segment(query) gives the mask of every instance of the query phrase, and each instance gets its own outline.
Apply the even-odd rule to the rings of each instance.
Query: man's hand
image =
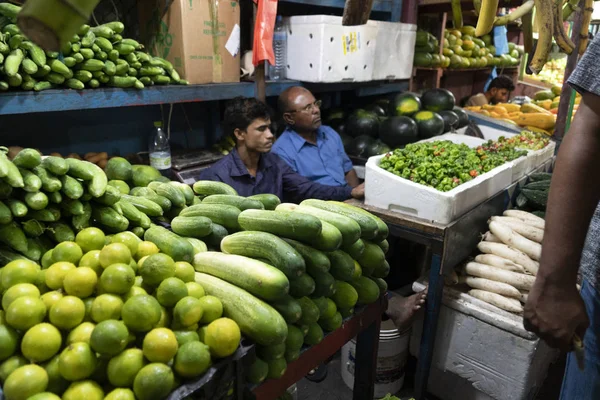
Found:
[[[582,340],[589,323],[584,303],[575,285],[560,283],[550,283],[539,276],[529,294],[524,311],[524,328],[537,334],[551,346],[566,351],[572,350],[572,340],[575,332]]]
[[[351,193],[351,196],[355,199],[363,199],[365,190],[364,189],[364,183],[362,183],[354,188]]]

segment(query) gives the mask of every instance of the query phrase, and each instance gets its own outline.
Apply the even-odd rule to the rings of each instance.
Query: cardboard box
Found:
[[[221,1],[215,0],[174,0],[165,14],[160,18],[165,9],[166,0],[154,0],[153,5],[147,2],[139,3],[138,9],[141,39],[150,53],[164,58],[170,61],[181,76],[192,84],[234,82],[239,82],[240,72],[240,9],[238,0]]]

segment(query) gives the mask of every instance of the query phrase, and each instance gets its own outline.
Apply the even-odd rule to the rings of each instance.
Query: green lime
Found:
[[[49,319],[52,324],[61,329],[69,330],[79,325],[83,321],[85,314],[85,306],[82,300],[74,296],[64,296],[53,305],[49,312]]]
[[[55,394],[51,392],[42,392],[28,398],[28,400],[61,400],[61,398]]]
[[[69,345],[61,352],[59,360],[59,370],[61,375],[66,379],[70,381],[75,381],[85,379],[92,375],[94,373],[97,363],[97,359],[95,354],[88,343],[77,342]]]
[[[142,288],[138,286],[132,286],[128,292],[124,295],[123,296],[123,300],[126,301],[130,298],[134,296],[141,295],[147,295],[147,291]]]
[[[0,327],[0,360],[5,360],[12,356],[17,350],[20,337],[16,330],[7,325],[2,324]]]
[[[227,357],[235,352],[239,344],[241,337],[240,327],[232,320],[227,318],[220,318],[210,323],[207,327],[204,337],[204,342],[210,349],[211,354],[216,357],[221,358]]]
[[[100,250],[104,247],[105,241],[105,235],[103,231],[97,228],[93,227],[89,227],[80,231],[76,236],[75,240],[85,254],[94,250]]]
[[[41,265],[43,269],[45,269],[49,267],[50,265],[54,263],[52,256],[52,250],[47,250],[42,257],[41,261]]]
[[[113,390],[104,397],[104,400],[135,400],[135,396],[134,393],[131,389],[123,388],[118,388]]]
[[[188,289],[188,295],[198,299],[204,296],[205,296],[205,291],[203,287],[198,283],[194,282],[186,282],[186,286]]]
[[[122,299],[118,296],[111,294],[102,294],[93,300],[90,313],[91,319],[97,323],[110,319],[120,319],[121,317],[122,309],[124,304]]]
[[[135,255],[136,260],[140,261],[143,257],[159,253],[160,251],[156,244],[152,242],[148,241],[141,241],[138,245],[136,254]]]
[[[106,320],[97,324],[92,332],[90,339],[90,347],[96,352],[102,355],[114,356],[124,350],[128,342],[129,333],[127,328],[123,322],[115,320]]]
[[[24,356],[32,362],[37,363],[48,360],[55,356],[60,350],[62,343],[62,336],[58,329],[52,325],[47,323],[41,323],[34,326],[27,331],[23,337],[21,344],[21,351]]]
[[[91,335],[95,327],[95,324],[91,322],[83,322],[72,330],[69,333],[66,341],[67,345],[78,342],[84,342],[89,344],[90,342]]]
[[[86,267],[79,267],[70,271],[64,276],[63,285],[64,289],[67,294],[83,299],[88,297],[93,294],[98,281],[98,277],[96,273],[92,268]]]
[[[132,297],[126,301],[122,308],[121,315],[123,321],[130,330],[137,332],[145,332],[149,331],[158,323],[161,318],[161,308],[159,303],[154,297],[147,295],[140,295]]]
[[[185,344],[177,351],[173,367],[179,376],[186,378],[192,378],[197,377],[204,373],[209,367],[211,364],[211,358],[208,346],[198,341],[193,341]]]
[[[40,269],[39,265],[32,261],[24,259],[20,259],[9,262],[2,269],[1,283],[4,291],[19,283],[28,283],[35,284],[37,280]]]
[[[180,279],[173,277],[165,279],[161,282],[157,289],[156,293],[156,297],[160,304],[166,307],[170,307],[174,306],[177,302],[188,295],[188,290],[184,282]]]
[[[10,326],[18,330],[26,331],[33,326],[42,322],[46,315],[46,307],[41,299],[37,297],[24,296],[16,299],[11,303],[6,311],[6,323]]]
[[[38,288],[34,285],[29,283],[20,283],[13,286],[6,290],[2,296],[2,307],[5,311],[9,306],[16,298],[25,296],[38,297],[40,296],[40,292]]]
[[[201,320],[199,322],[202,324],[208,324],[217,319],[222,317],[223,311],[223,306],[221,301],[217,297],[213,296],[204,296],[199,299],[200,305],[202,306],[203,312]]]
[[[46,390],[53,393],[58,394],[62,394],[66,389],[69,385],[69,382],[61,375],[59,367],[60,359],[60,354],[56,354],[50,361],[46,362],[43,366],[47,374],[49,379],[48,386]]]
[[[250,383],[257,384],[262,383],[266,378],[268,374],[269,368],[268,364],[264,361],[257,357],[253,363],[251,364],[246,373],[246,378]]]
[[[119,263],[129,265],[131,258],[131,252],[129,248],[124,244],[120,243],[112,243],[105,246],[101,251],[99,259],[100,259],[100,264],[104,269],[111,265]]]
[[[47,287],[53,290],[63,289],[64,279],[68,272],[72,270],[76,269],[75,264],[68,262],[56,262],[49,267],[49,268],[45,270],[45,278]]]
[[[178,343],[175,334],[170,329],[164,328],[155,328],[146,334],[143,341],[143,355],[151,362],[158,362],[167,363],[176,355],[178,348]]]
[[[175,263],[171,257],[163,253],[157,253],[149,256],[143,263],[139,271],[139,273],[142,277],[145,284],[153,286],[157,286],[164,280],[175,275]]]
[[[93,250],[84,254],[80,261],[78,265],[80,267],[88,267],[94,270],[99,277],[103,270],[102,266],[100,264],[100,256],[101,250]]]
[[[197,332],[195,331],[184,330],[180,330],[178,331],[174,331],[175,336],[177,340],[179,347],[180,347],[186,343],[194,341],[199,341],[199,337]]]
[[[8,400],[25,400],[39,393],[46,391],[48,384],[48,375],[44,369],[44,368],[34,364],[30,364],[18,368],[4,381],[3,390],[4,397]]]
[[[104,400],[104,393],[100,385],[92,380],[85,380],[83,381],[73,382],[64,393],[61,400],[79,400],[83,399],[88,400]]]
[[[117,263],[106,267],[100,278],[101,285],[105,292],[116,294],[126,294],[134,284],[135,278],[135,272],[127,264]]]
[[[178,327],[189,327],[193,325],[198,323],[202,317],[203,311],[202,307],[200,304],[199,299],[190,296],[186,296],[177,302],[173,310],[173,318]]]
[[[120,243],[124,244],[128,247],[130,251],[132,256],[136,254],[138,249],[138,245],[143,241],[133,233],[128,231],[124,231],[113,235],[112,239],[112,243]]]
[[[77,265],[83,255],[82,249],[77,243],[70,241],[66,241],[58,244],[53,250],[52,255],[54,262],[69,262],[73,264]]]
[[[109,360],[107,371],[108,381],[115,387],[125,387],[129,388],[133,387],[133,383],[136,375],[146,364],[142,350],[135,348],[127,349]]]
[[[174,376],[172,371],[167,365],[160,363],[152,363],[143,367],[138,373],[135,378],[133,387],[135,395],[138,400],[153,400],[166,397],[172,390],[174,382]]]
[[[13,371],[22,366],[29,364],[29,361],[21,355],[14,355],[3,361],[0,365],[0,381],[4,382],[6,379]]]
[[[189,263],[184,261],[180,261],[175,263],[175,277],[180,279],[184,282],[193,282],[195,279],[195,270],[193,266]]]

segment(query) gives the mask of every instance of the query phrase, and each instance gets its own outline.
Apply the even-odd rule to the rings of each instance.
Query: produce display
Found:
[[[21,400],[43,392],[42,398],[54,398],[48,392],[66,399],[162,399],[187,380],[201,376],[214,361],[235,353],[242,335],[255,342],[258,357],[246,374],[250,383],[283,376],[288,363],[298,358],[302,347],[318,344],[326,332],[335,330],[353,313],[354,307],[375,302],[386,289],[385,279],[390,267],[386,260],[388,227],[380,219],[363,210],[338,202],[307,200],[300,204],[281,204],[277,196],[266,194],[243,198],[223,182],[199,181],[192,186],[166,180],[153,167],[132,164],[118,156],[108,160],[105,171],[91,162],[72,158],[42,157],[37,150],[24,148],[11,160],[0,150],[0,283],[3,292],[0,331],[0,375],[6,400]]]
[[[357,157],[365,158],[389,152],[391,148],[397,148],[424,139],[440,135],[468,125],[468,115],[460,108],[455,106],[455,99],[452,93],[444,89],[432,89],[424,92],[420,97],[414,93],[407,92],[396,95],[393,99],[381,99],[374,103],[358,109],[347,115],[343,111],[335,110],[326,117],[325,123],[332,126],[341,136],[347,154]]]
[[[2,68],[0,75],[0,91],[16,89],[41,91],[56,87],[62,87],[79,90],[104,86],[123,88],[133,87],[139,89],[156,84],[188,84],[181,79],[171,63],[159,57],[153,57],[142,51],[143,46],[133,39],[123,38],[121,34],[125,27],[121,22],[116,21],[94,27],[83,25],[75,36],[58,52],[45,51],[25,37],[15,23],[14,6],[10,8],[0,7],[0,64]]]
[[[519,314],[523,313],[523,305],[534,282],[538,269],[545,224],[544,219],[530,213],[518,210],[507,210],[500,216],[494,216],[488,221],[489,229],[483,236],[483,240],[478,244],[478,248],[481,253],[461,269],[461,275],[456,277],[453,283],[465,284],[470,288],[469,295],[507,311]]]
[[[464,144],[456,144],[450,141],[434,141],[410,144],[402,149],[397,149],[383,157],[380,162],[380,167],[394,174],[417,183],[432,187],[440,191],[449,191],[466,182],[507,162],[527,154],[526,151],[504,146],[494,146],[490,140],[487,145],[474,149]]]
[[[567,58],[562,56],[561,58],[555,59],[548,61],[544,68],[540,73],[536,75],[532,74],[526,74],[526,78],[537,80],[543,83],[562,86],[563,84]]]
[[[500,146],[506,148],[513,148],[533,150],[539,150],[544,148],[551,142],[548,138],[530,131],[523,131],[518,135],[508,137],[500,136],[497,141],[492,141],[488,142],[488,146],[493,145],[497,147]]]
[[[492,43],[492,38],[488,33],[480,38],[475,37],[475,28],[471,26],[463,26],[458,29],[445,29],[440,55],[440,44],[438,39],[428,32],[418,30],[415,45],[414,66],[423,67],[461,69],[493,67],[514,67],[519,65],[524,52],[523,47],[509,42],[509,53],[497,56],[496,49]]]
[[[528,211],[535,215],[543,218],[545,214],[552,174],[550,173],[541,172],[530,175],[530,182],[523,186],[515,202],[518,209]]]

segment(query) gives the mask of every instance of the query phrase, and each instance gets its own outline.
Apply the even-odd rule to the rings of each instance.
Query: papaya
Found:
[[[549,100],[553,99],[556,95],[550,90],[543,90],[536,92],[534,95],[534,100],[538,101],[543,100]]]
[[[523,126],[530,126],[540,128],[545,130],[549,130],[554,128],[556,121],[556,116],[547,111],[544,110],[544,113],[524,113],[518,116],[513,117],[509,118],[518,124],[518,125]]]
[[[521,111],[524,113],[543,113],[550,114],[549,111],[535,104],[529,103],[521,105]]]
[[[517,104],[503,103],[499,103],[495,106],[499,107],[504,108],[508,113],[520,111],[521,107],[521,106]]]

